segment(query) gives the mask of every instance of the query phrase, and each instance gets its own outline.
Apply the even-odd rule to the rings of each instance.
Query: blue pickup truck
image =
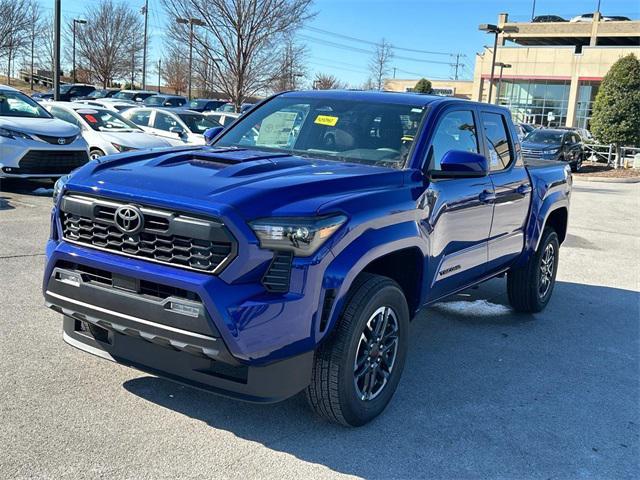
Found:
[[[505,273],[509,301],[517,312],[538,312],[548,304],[554,287],[560,245],[566,237],[571,183],[569,167],[557,162],[523,165],[520,144],[508,111],[500,107],[444,97],[361,91],[286,92],[268,99],[216,136],[211,145],[125,153],[94,160],[56,183],[43,285],[46,305],[63,315],[64,341],[86,352],[196,387],[248,401],[275,402],[304,391],[312,409],[332,421],[353,426],[365,424],[383,411],[399,384],[407,353],[410,321],[420,309],[473,285]]]

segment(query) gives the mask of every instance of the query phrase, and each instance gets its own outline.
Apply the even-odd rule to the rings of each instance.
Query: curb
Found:
[[[618,177],[620,178],[612,177],[586,177],[578,176],[580,177],[574,175],[573,180],[576,181],[592,182],[609,183],[624,183],[629,184],[640,183],[640,177]]]

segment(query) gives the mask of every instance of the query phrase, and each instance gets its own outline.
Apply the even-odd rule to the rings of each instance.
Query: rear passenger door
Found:
[[[509,129],[510,121],[503,111],[486,111],[481,109],[480,113],[485,147],[485,154],[489,162],[490,176],[495,192],[493,219],[488,245],[488,271],[496,270],[506,266],[522,252],[524,245],[524,236],[531,198],[531,181],[522,161],[520,146],[515,134]]]

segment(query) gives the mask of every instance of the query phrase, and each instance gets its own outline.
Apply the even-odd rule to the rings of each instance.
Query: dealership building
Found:
[[[491,44],[476,56],[471,99],[501,104],[508,107],[516,121],[547,126],[569,126],[589,128],[593,103],[601,81],[612,65],[621,57],[633,53],[640,58],[640,21],[603,21],[596,11],[593,22],[563,22],[533,23],[509,22],[508,14],[500,14],[497,25],[488,26],[498,34],[492,95],[488,99],[493,57],[493,34],[487,34],[487,42]]]

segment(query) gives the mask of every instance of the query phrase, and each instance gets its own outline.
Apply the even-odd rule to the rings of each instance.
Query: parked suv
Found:
[[[544,128],[535,130],[525,137],[522,143],[522,153],[526,159],[533,159],[552,160],[566,162],[571,166],[572,171],[577,171],[581,168],[584,157],[584,149],[582,141],[578,133],[574,131],[561,129],[548,129]]]
[[[31,98],[10,87],[0,85],[0,177],[59,177],[88,162],[88,146],[81,136],[78,127],[54,118],[40,105]]]
[[[275,402],[304,391],[311,407],[323,417],[347,425],[363,425],[382,412],[398,387],[409,349],[410,323],[416,312],[456,292],[505,273],[508,298],[516,312],[539,312],[549,303],[554,287],[560,246],[566,236],[571,180],[569,168],[557,162],[522,163],[518,139],[507,108],[444,97],[384,92],[314,91],[281,93],[246,113],[215,138],[212,146],[174,148],[160,152],[127,153],[94,162],[57,183],[43,285],[46,304],[63,315],[64,341],[89,353],[217,393],[255,402]],[[84,367],[81,375],[97,375]]]
[[[144,106],[155,107],[160,107],[175,108],[184,106],[187,102],[187,98],[183,96],[173,95],[154,95],[146,98],[142,102]]]
[[[83,84],[65,84],[60,86],[59,101],[70,101],[75,98],[87,96],[96,90],[95,86]],[[54,95],[53,89],[45,93],[36,93],[31,97],[36,100],[52,100]]]

